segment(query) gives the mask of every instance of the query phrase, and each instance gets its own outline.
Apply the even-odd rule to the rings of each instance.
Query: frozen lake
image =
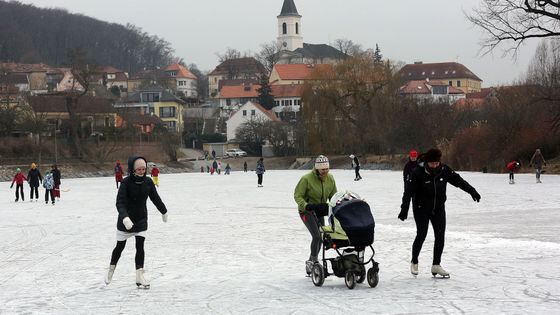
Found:
[[[430,228],[420,259],[420,275],[414,279],[409,272],[410,250],[415,233],[412,210],[406,222],[397,220],[402,192],[402,173],[386,171],[362,171],[363,181],[354,182],[353,170],[332,170],[339,189],[350,189],[363,196],[372,207],[376,221],[375,259],[380,263],[380,281],[376,289],[359,283],[354,290],[347,290],[343,278],[328,277],[322,287],[315,287],[304,272],[304,261],[308,258],[310,236],[298,216],[293,196],[294,185],[306,171],[267,171],[264,176],[264,188],[257,188],[255,173],[234,172],[229,176],[196,173],[161,175],[159,192],[169,211],[169,223],[163,223],[159,213],[149,201],[150,220],[146,248],[146,273],[152,284],[151,290],[138,290],[135,284],[134,261],[134,240],[130,239],[117,267],[112,283],[107,286],[102,282],[115,242],[116,216],[115,201],[116,191],[113,178],[63,179],[61,201],[54,206],[28,202],[29,187],[25,186],[26,202],[14,203],[14,191],[7,182],[0,183],[1,216],[0,231],[0,264],[4,279],[0,292],[0,314],[156,314],[360,314],[383,313],[388,314],[433,313],[454,314],[469,313],[548,314],[560,312],[560,176],[543,175],[543,184],[536,184],[532,174],[517,174],[515,185],[508,185],[508,174],[459,173],[482,194],[481,203],[475,203],[468,194],[448,185],[446,245],[441,263],[451,274],[451,279],[433,279],[430,273],[434,232]]]

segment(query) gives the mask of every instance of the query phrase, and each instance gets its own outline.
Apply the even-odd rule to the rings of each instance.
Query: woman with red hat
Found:
[[[417,160],[418,156],[418,152],[416,150],[412,149],[409,153],[409,160],[406,164],[403,171],[403,181],[405,185],[408,180],[409,180],[410,176],[414,170],[418,165],[418,161]]]

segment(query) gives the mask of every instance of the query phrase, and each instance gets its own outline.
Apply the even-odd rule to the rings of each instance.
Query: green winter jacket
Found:
[[[295,187],[294,198],[298,206],[298,211],[302,213],[308,203],[314,204],[321,203],[327,203],[332,196],[337,192],[336,184],[333,176],[329,173],[323,182],[314,168],[311,172],[303,176]]]

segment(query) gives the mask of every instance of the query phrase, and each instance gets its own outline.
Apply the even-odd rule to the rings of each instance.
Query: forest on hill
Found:
[[[43,63],[55,66],[63,66],[68,64],[68,51],[78,49],[86,53],[88,58],[99,65],[109,65],[130,73],[134,73],[146,67],[162,66],[170,64],[175,58],[174,51],[169,42],[162,38],[143,32],[141,28],[130,24],[123,25],[101,21],[81,14],[73,14],[63,9],[55,8],[40,8],[15,1],[8,2],[0,1],[0,61],[6,62],[29,63]]]

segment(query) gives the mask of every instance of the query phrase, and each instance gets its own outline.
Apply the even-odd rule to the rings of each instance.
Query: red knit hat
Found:
[[[417,151],[413,149],[413,151],[412,149],[409,153],[409,156],[412,158],[416,158],[418,157],[418,153]]]

